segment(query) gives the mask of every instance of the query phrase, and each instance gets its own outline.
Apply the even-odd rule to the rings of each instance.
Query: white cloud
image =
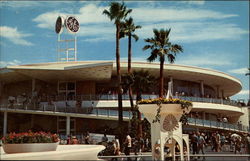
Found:
[[[242,90],[236,95],[249,95],[250,91],[248,90]]]
[[[1,5],[0,6],[6,7],[10,7],[14,9],[25,8],[26,8],[33,7],[31,8],[40,7],[49,7],[54,8],[59,5],[64,4],[71,4],[76,2],[70,1],[0,1]],[[82,1],[78,2],[81,3],[82,3]]]
[[[24,39],[26,37],[31,36],[31,34],[23,33],[17,30],[19,29],[15,28],[14,28],[6,26],[0,26],[0,32],[1,32],[0,36],[3,37],[7,38],[7,39],[15,44],[20,45],[29,46],[33,45],[32,43]]]
[[[224,39],[225,40],[236,40],[240,39],[242,35],[247,34],[250,32],[246,30],[244,30],[233,24],[223,24],[220,22],[208,23],[210,22],[165,22],[163,23],[158,23],[147,25],[143,25],[142,29],[138,30],[137,32],[140,37],[143,38],[153,37],[153,28],[158,28],[156,29],[165,28],[171,28],[171,41],[180,41],[184,42],[189,43],[200,41],[220,40]]]
[[[37,26],[41,28],[55,29],[54,28],[57,17],[61,15],[65,15],[65,13],[61,13],[58,11],[54,11],[52,12],[47,12],[42,14],[38,16],[34,19],[33,20],[33,21],[38,23],[38,25]]]
[[[105,8],[106,7],[99,7],[94,4],[88,4],[81,8],[80,9],[78,14],[74,14],[74,15],[77,19],[82,27],[82,25],[90,24],[94,24],[107,23],[107,22],[109,19],[103,15],[102,14],[102,13]],[[33,19],[33,21],[38,23],[37,27],[44,28],[53,29],[55,25],[55,22],[58,16],[61,16],[65,18],[70,15],[72,15],[72,14],[64,12],[57,11],[53,11],[51,12],[47,12],[40,15]],[[100,26],[99,27],[100,29]]]
[[[2,1],[1,4],[1,6],[7,7],[18,8],[30,7],[39,6],[37,5],[41,4],[41,2],[33,1]]]
[[[229,73],[240,74],[246,74],[248,72],[248,68],[240,68],[236,69],[233,69],[228,71]]]
[[[21,61],[17,60],[12,60],[14,61],[0,61],[0,68],[2,68],[8,66],[18,65],[21,64]]]
[[[180,3],[184,3],[196,5],[204,5],[205,4],[205,0],[187,0],[183,1],[180,1]]]
[[[235,14],[226,14],[210,10],[202,9],[170,8],[156,7],[140,6],[133,9],[131,16],[133,16],[135,23],[141,25],[142,29],[138,30],[137,33],[140,38],[147,38],[153,36],[152,28],[172,28],[171,37],[173,41],[192,42],[202,41],[219,40],[235,40],[240,39],[243,34],[249,33],[249,31],[244,30],[234,24],[224,23],[217,20],[239,16]],[[109,22],[109,18],[102,14],[103,10],[109,7],[98,6],[98,3],[81,3],[85,5],[80,8],[78,14],[74,14],[79,21],[81,26],[79,31],[78,36],[87,36],[84,41],[95,42],[106,40],[109,41],[113,40],[115,29],[113,22]],[[40,15],[33,19],[33,21],[38,22],[37,26],[41,28],[47,28],[54,31],[54,27],[57,16],[61,15],[65,17],[70,13],[65,13],[58,11],[53,11],[51,12],[47,12]],[[156,4],[153,1],[152,4]],[[209,20],[213,19],[212,22]]]
[[[177,59],[176,62],[176,64],[190,65],[193,66],[207,67],[222,66],[228,66],[233,64],[233,61],[226,57],[224,53],[213,54],[207,53],[202,53],[202,55],[198,54],[192,54],[191,56],[185,57],[185,58],[181,60]]]
[[[157,8],[145,7],[141,7],[139,8],[133,8],[133,10],[132,15],[137,22],[149,22],[154,23],[152,22],[167,21],[183,21],[192,20],[211,19],[221,19],[233,17],[237,17],[239,15],[233,14],[225,14],[218,12],[210,10],[200,9],[196,9],[192,8],[188,9],[178,8],[163,8],[159,7]]]

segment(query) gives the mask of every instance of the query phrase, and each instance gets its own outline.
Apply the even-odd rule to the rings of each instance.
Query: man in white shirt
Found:
[[[130,150],[132,146],[132,140],[129,134],[127,134],[125,142],[125,155],[130,155]],[[127,159],[130,160],[130,158]]]

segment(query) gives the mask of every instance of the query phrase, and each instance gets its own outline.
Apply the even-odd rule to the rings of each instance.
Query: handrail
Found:
[[[200,126],[213,128],[231,130],[246,131],[250,132],[250,128],[247,126],[245,126],[241,124],[233,124],[221,122],[210,120],[206,120],[194,118],[190,118],[189,116],[188,120],[188,124],[193,124],[197,126],[197,125]]]
[[[19,105],[15,105],[14,107],[10,107],[6,105],[0,105],[0,110],[23,110],[42,111],[60,112],[69,113],[73,113],[91,115],[97,116],[116,117],[118,116],[118,111],[115,109],[108,109],[92,107],[86,107],[82,108],[76,107],[68,107],[70,106],[62,107],[57,107],[53,104],[49,105],[33,106],[29,104],[25,106]],[[194,118],[188,118],[188,124],[192,124],[200,126],[214,128],[230,130],[246,131],[250,132],[250,128],[246,126],[239,124],[240,125],[234,124],[232,124],[221,122],[210,120],[206,120]],[[123,117],[126,118],[131,119],[132,117],[132,112],[130,111],[123,111]],[[144,116],[141,117],[144,118]]]
[[[184,96],[175,96],[172,98],[178,98],[189,101],[196,102],[212,103],[217,104],[231,105],[232,106],[242,107],[242,103],[232,100],[219,99],[215,98],[198,97]],[[118,99],[118,95],[114,94],[96,94],[94,95],[80,95],[72,96],[69,100],[69,97],[68,100],[79,101],[90,101],[109,100],[116,100]],[[66,101],[67,99],[65,96],[53,95],[49,95],[51,96],[42,96],[36,99],[39,100],[41,102],[60,101]],[[158,98],[158,95],[150,94],[143,94],[142,96],[141,94],[142,99],[151,99]],[[129,95],[127,94],[123,94],[122,97],[123,100],[129,100]],[[133,95],[133,99],[136,100],[136,95]],[[2,101],[0,102],[9,102],[6,100]]]

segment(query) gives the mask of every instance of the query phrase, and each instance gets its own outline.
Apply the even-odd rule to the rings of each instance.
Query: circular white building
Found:
[[[101,133],[103,129],[109,128],[111,132],[116,127],[118,120],[118,104],[116,92],[116,63],[113,61],[79,61],[77,62],[62,62],[33,64],[13,66],[9,66],[0,70],[0,92],[1,136],[12,131],[19,132],[31,129],[38,130],[44,130],[67,135],[71,134],[76,135],[81,134],[87,131]],[[165,65],[164,70],[165,88],[170,80],[172,83],[172,89],[174,97],[178,97],[182,99],[193,101],[193,108],[188,118],[189,124],[184,126],[184,131],[197,130],[208,130],[234,131],[244,133],[249,131],[249,125],[248,110],[245,105],[229,99],[232,96],[238,93],[242,88],[240,80],[225,73],[213,70],[196,67],[179,65]],[[157,79],[159,76],[159,69],[160,65],[157,63],[152,63],[132,62],[132,71],[138,71],[142,70],[147,71]],[[124,123],[128,123],[128,121],[131,117],[129,98],[125,90],[123,95]],[[142,93],[142,98],[153,98],[157,97],[158,91],[157,82],[155,86],[151,88],[147,91]],[[127,72],[127,62],[121,62],[121,71],[123,75]]]

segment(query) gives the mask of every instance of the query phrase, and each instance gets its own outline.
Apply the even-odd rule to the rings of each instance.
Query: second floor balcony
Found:
[[[79,95],[67,97],[66,96],[54,95],[46,95],[34,98],[25,97],[23,96],[11,97],[10,96],[8,100],[1,100],[0,104],[5,105],[14,104],[18,105],[23,104],[35,104],[33,103],[40,104],[52,104],[54,103],[58,105],[56,106],[68,106],[75,107],[83,104],[84,101],[114,101],[118,99],[118,95],[110,94],[103,94],[101,95]],[[243,107],[247,105],[243,102],[235,101],[236,100],[222,99],[213,98],[199,97],[179,96],[174,96],[174,98],[178,98],[189,101],[194,102],[209,103],[216,104],[220,104],[239,107]],[[158,97],[158,95],[146,94],[144,94],[140,97],[143,99],[153,99]],[[129,95],[123,93],[122,98],[124,101],[129,100]],[[136,98],[136,95],[133,95],[133,99],[135,102]],[[92,107],[90,106],[94,106],[90,104],[86,106]]]
[[[0,111],[14,112],[35,114],[36,113],[40,114],[42,113],[50,115],[56,115],[63,116],[70,115],[72,116],[77,115],[77,117],[90,118],[95,118],[108,119],[117,120],[118,118],[118,113],[117,109],[100,108],[92,107],[88,108],[66,107],[57,107],[54,105],[50,105],[46,106],[42,105],[36,106],[29,105],[25,106],[20,105],[16,105],[12,107],[0,105]],[[202,119],[188,117],[188,120],[187,125],[190,126],[201,127],[205,128],[220,129],[233,131],[242,132],[250,132],[250,131],[249,127],[241,124],[234,123],[234,124],[230,123],[226,123],[218,121]],[[123,116],[124,120],[128,120],[132,118],[132,113],[128,108],[127,110],[123,110]],[[143,114],[142,116],[142,120],[144,118]]]

